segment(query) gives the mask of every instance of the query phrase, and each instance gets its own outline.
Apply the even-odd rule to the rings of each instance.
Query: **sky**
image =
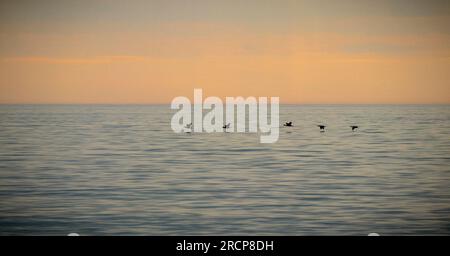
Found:
[[[134,1],[104,0],[77,1],[55,0],[1,0],[0,5],[0,104],[32,103],[43,104],[149,104],[170,103],[175,96],[192,97],[194,88],[202,88],[204,96],[255,96],[280,97],[280,103],[305,104],[450,104],[450,1],[385,0],[377,1],[320,0],[310,1],[225,0],[191,1],[159,0]]]

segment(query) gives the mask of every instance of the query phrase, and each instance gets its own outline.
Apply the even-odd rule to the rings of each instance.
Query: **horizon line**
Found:
[[[449,103],[437,102],[439,103],[398,103],[392,102],[394,103],[279,103],[279,105],[450,105],[450,101]],[[171,105],[170,101],[169,103],[0,103],[0,106],[13,105]]]

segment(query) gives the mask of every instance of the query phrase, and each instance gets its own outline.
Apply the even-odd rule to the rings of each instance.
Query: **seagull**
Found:
[[[319,127],[321,132],[324,132],[325,131],[325,127],[327,126],[324,125],[318,125],[318,127]]]
[[[353,131],[359,128],[358,126],[350,126],[352,130]]]
[[[231,127],[229,126],[232,124],[229,123],[227,124],[222,127],[223,129],[227,129]]]
[[[287,122],[283,125],[287,127],[292,127],[293,125],[292,121],[288,122]]]

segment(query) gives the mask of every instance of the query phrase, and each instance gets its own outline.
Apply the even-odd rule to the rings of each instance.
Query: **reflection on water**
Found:
[[[212,134],[174,134],[169,127],[172,113],[168,106],[79,106],[75,105],[9,106],[0,106],[0,234],[63,235],[74,232],[84,235],[309,235],[366,235],[372,232],[382,234],[450,234],[450,106],[280,106],[281,122],[293,120],[295,127],[281,128],[279,142],[274,144],[259,144],[259,134],[216,133]],[[327,131],[321,134],[316,124],[327,124]],[[360,125],[359,131],[352,132],[349,125]]]

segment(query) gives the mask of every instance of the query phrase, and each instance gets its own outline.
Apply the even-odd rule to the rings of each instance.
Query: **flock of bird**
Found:
[[[283,126],[288,127],[293,127],[293,122],[291,121],[283,123]],[[321,132],[325,132],[326,125],[317,125],[319,128]],[[225,125],[224,124],[222,128],[225,130],[230,128],[231,124],[232,123],[229,123]],[[353,125],[349,127],[354,131],[360,127]],[[185,128],[190,129],[192,128],[192,123],[190,123],[186,125]]]
[[[293,126],[293,122],[291,121],[289,122],[285,122],[283,126],[287,127],[291,127]],[[322,133],[323,131],[324,133],[326,126],[324,125],[317,125]],[[353,130],[351,131],[354,131],[360,127],[358,126],[353,125],[349,127]]]
[[[187,129],[192,129],[192,123],[190,123],[186,125],[183,127]],[[231,125],[231,123],[229,123],[225,125],[224,124],[222,128],[225,129],[229,129]]]

